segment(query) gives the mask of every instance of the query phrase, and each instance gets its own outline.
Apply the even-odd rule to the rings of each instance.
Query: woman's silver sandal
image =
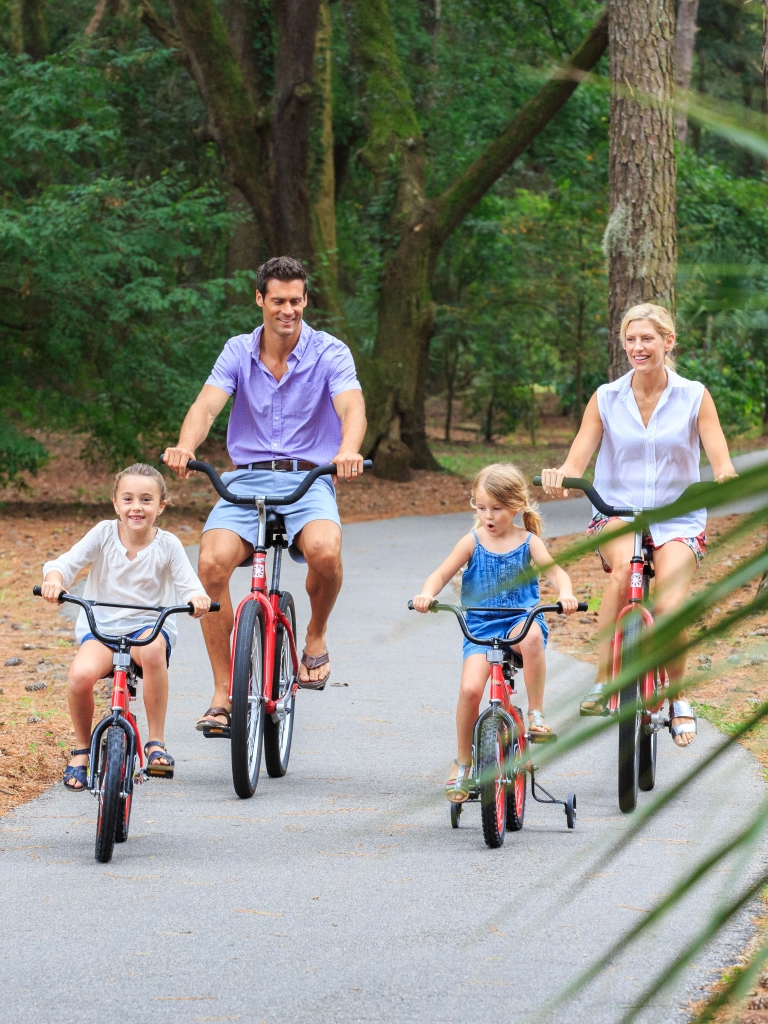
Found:
[[[471,764],[463,764],[455,760],[451,763],[456,766],[457,770],[456,779],[446,782],[446,797],[451,803],[460,804],[466,801],[469,794],[467,780],[470,776],[471,772]]]
[[[604,684],[597,682],[591,688],[581,702],[580,707],[580,717],[602,716],[605,712],[605,703]],[[592,707],[585,707],[588,703]]]
[[[669,709],[670,732],[674,741],[677,736],[687,734],[697,734],[697,718],[690,705],[687,701],[678,699],[670,702]],[[693,721],[675,725],[671,724],[675,718],[689,718]],[[690,744],[675,744],[678,746],[689,746]]]

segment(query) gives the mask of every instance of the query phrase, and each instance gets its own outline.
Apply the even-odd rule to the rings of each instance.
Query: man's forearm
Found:
[[[191,452],[195,452],[197,448],[207,437],[211,426],[215,418],[206,407],[196,402],[190,408],[182,424],[177,447],[186,449]]]
[[[341,450],[347,452],[359,452],[366,432],[367,422],[363,403],[356,404],[346,410],[341,420]]]

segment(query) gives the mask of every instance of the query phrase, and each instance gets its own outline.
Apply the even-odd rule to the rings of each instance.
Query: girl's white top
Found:
[[[85,584],[84,598],[130,605],[165,606],[187,603],[192,596],[204,594],[205,590],[193,569],[181,543],[176,536],[158,528],[154,540],[131,560],[119,537],[117,519],[97,524],[65,554],[44,564],[44,575],[53,570],[61,572],[64,587],[69,588],[80,571],[87,566],[92,566]],[[157,615],[150,611],[131,611],[127,609],[97,607],[92,610],[98,626],[106,634],[123,635],[154,624]],[[76,635],[78,642],[90,631],[85,613],[81,609],[76,626]],[[172,648],[177,640],[176,616],[169,616],[163,627],[168,632]]]
[[[633,369],[616,381],[600,386],[597,391],[599,411],[604,430],[595,471],[595,487],[608,504],[628,508],[636,507],[651,508],[661,507],[675,501],[688,485],[699,480],[700,440],[697,421],[704,390],[703,383],[686,379],[667,369],[667,384],[646,427],[643,423],[631,385]],[[706,527],[706,508],[677,518],[652,525],[650,531],[655,546],[680,537],[695,537]]]

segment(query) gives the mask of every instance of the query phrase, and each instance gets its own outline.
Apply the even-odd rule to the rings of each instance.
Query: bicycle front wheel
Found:
[[[491,714],[482,722],[478,742],[477,763],[477,773],[479,784],[483,833],[486,844],[493,849],[503,845],[506,826],[507,796],[505,783],[507,754],[506,727],[500,716]]]
[[[286,774],[290,754],[295,712],[295,694],[286,699],[284,716],[275,723],[270,715],[265,717],[264,728],[264,756],[267,772],[270,777],[281,777]],[[278,625],[276,635],[272,692],[272,697],[276,702],[292,689],[294,677],[290,643],[285,627]],[[290,623],[291,631],[295,639],[296,629],[296,615],[293,599],[290,593],[283,592],[280,597],[279,607]]]
[[[121,806],[121,795],[126,753],[126,737],[122,728],[113,726],[105,731],[101,747],[99,771],[98,809],[95,854],[96,859],[103,863],[109,862],[113,853]]]
[[[619,700],[618,794],[620,810],[624,813],[630,813],[636,808],[639,784],[642,722],[641,688],[639,679],[634,679],[620,690]],[[628,664],[638,651],[639,640],[642,627],[639,619],[633,617],[629,622],[623,635],[622,658],[622,665]]]
[[[519,737],[516,737],[510,748],[509,759],[505,773],[511,780],[506,792],[506,831],[520,831],[523,827],[525,808],[527,781],[527,774],[525,768],[519,762],[521,752]]]
[[[264,683],[263,665],[264,635],[263,612],[257,600],[249,600],[240,614],[235,645],[232,679],[231,752],[233,783],[237,795],[242,798],[250,798],[255,791],[258,781],[261,759],[264,728],[264,707],[263,703]]]

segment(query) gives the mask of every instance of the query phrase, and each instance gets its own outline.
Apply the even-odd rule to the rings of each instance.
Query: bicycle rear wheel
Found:
[[[642,729],[641,686],[639,679],[634,679],[620,690],[619,699],[618,795],[620,808],[623,813],[630,813],[636,808],[638,794],[640,767],[640,752]],[[638,618],[632,616],[623,635],[622,654],[622,665],[629,664],[637,652],[642,627]]]
[[[270,715],[265,716],[264,727],[264,757],[268,775],[272,777],[281,777],[286,774],[290,754],[295,712],[295,694],[286,700],[284,717],[275,723]],[[290,643],[284,626],[277,625],[272,690],[272,698],[277,701],[292,688],[294,677]],[[280,597],[279,607],[289,622],[294,638],[296,631],[296,615],[293,599],[290,593],[283,592]]]
[[[102,740],[99,769],[99,796],[95,850],[95,858],[102,863],[109,862],[113,852],[119,818],[126,751],[126,737],[122,727],[112,726],[106,730]]]
[[[250,798],[255,791],[259,778],[264,728],[263,675],[264,626],[262,609],[257,600],[250,600],[245,605],[241,613],[236,636],[232,677],[231,750],[233,784],[237,795],[242,798]]]
[[[492,848],[499,848],[504,842],[506,823],[507,797],[505,783],[507,754],[506,725],[499,715],[490,715],[482,722],[478,739],[477,772],[479,784],[483,833],[486,844]]]

